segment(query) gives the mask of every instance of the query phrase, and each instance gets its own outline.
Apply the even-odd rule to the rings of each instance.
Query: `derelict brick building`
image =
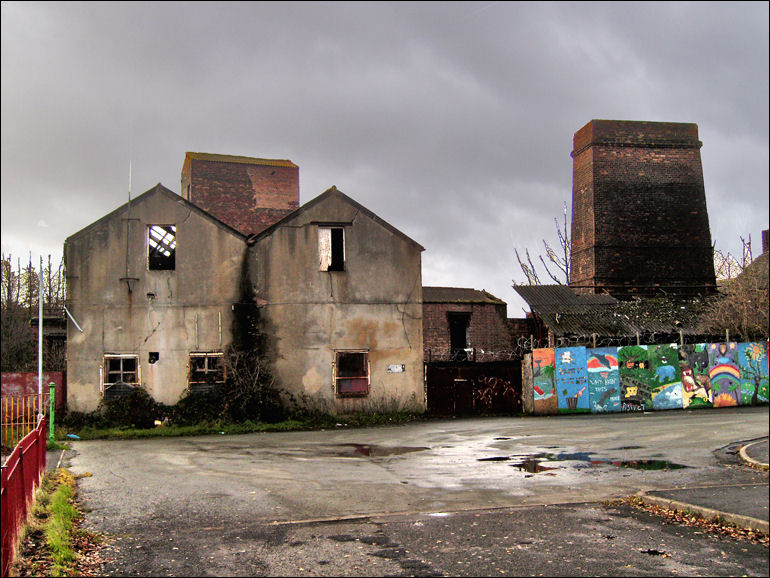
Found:
[[[706,203],[697,124],[687,123],[592,120],[573,135],[573,199],[571,277],[570,286],[580,293],[599,293],[605,291],[616,297],[647,296],[662,292],[672,295],[691,295],[710,292],[715,289],[712,246]]]

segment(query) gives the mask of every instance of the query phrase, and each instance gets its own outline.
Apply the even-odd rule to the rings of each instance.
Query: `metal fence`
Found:
[[[2,517],[2,530],[0,548],[0,568],[3,576],[8,576],[11,564],[16,554],[17,540],[18,534],[24,523],[33,500],[35,490],[39,485],[46,468],[46,448],[48,419],[44,417],[33,430],[23,437],[2,466],[2,473],[0,483],[0,513]]]
[[[3,461],[8,452],[18,444],[18,442],[38,425],[38,406],[39,394],[25,394],[19,395],[3,396],[0,400],[0,444],[2,448]],[[43,414],[48,413],[49,407],[50,393],[43,393]]]

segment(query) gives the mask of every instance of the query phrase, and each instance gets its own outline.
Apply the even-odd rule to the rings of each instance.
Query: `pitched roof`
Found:
[[[218,226],[241,239],[245,240],[246,236],[201,208],[180,196],[164,186],[160,182],[157,185],[121,206],[75,233],[69,236],[65,241],[73,240],[85,234],[99,225],[113,218],[125,210],[140,203],[146,202],[156,195],[160,195],[174,202],[182,205]]]
[[[185,159],[216,162],[222,162],[260,165],[299,168],[292,161],[284,159],[269,159],[219,154],[192,152],[185,152]]]
[[[269,227],[252,238],[255,242],[272,234],[276,229],[287,224],[300,216],[308,210],[330,198],[336,197],[349,204],[362,213],[392,233],[406,241],[419,251],[425,251],[424,247],[379,217],[374,213],[337,189],[336,186],[332,186],[323,193],[303,205],[279,221]]]
[[[423,303],[477,303],[501,305],[506,305],[504,301],[492,295],[484,290],[478,290],[470,288],[446,287],[433,287],[423,286]]]

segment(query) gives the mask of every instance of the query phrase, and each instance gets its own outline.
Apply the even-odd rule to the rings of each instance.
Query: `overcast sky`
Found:
[[[178,194],[185,151],[290,159],[300,167],[300,203],[305,203],[333,185],[423,245],[423,285],[483,288],[508,302],[509,317],[522,317],[524,304],[511,287],[512,280],[524,282],[513,248],[542,252],[542,239],[557,242],[553,218],[562,218],[563,202],[571,206],[573,134],[593,118],[697,123],[712,237],[721,249],[740,253],[740,236],[751,236],[755,255],[761,251],[761,230],[768,228],[768,2],[752,3],[571,4],[486,2],[370,3],[60,3],[2,2],[2,252],[25,259],[50,254],[58,261],[64,239],[128,201],[129,163],[133,198],[160,182]]]

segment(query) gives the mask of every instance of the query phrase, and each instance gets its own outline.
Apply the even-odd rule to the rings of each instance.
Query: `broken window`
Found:
[[[151,270],[175,270],[176,233],[176,225],[150,225],[148,228],[148,268]]]
[[[470,314],[466,313],[448,313],[448,319],[450,335],[450,353],[453,360],[460,361],[467,359],[467,354],[466,349],[470,348],[469,330],[470,318]]]
[[[125,395],[138,386],[140,382],[138,356],[131,354],[110,354],[104,356],[103,377],[102,391],[106,399],[111,399]]]
[[[363,396],[368,395],[369,389],[369,367],[368,352],[364,351],[337,351],[335,360],[334,373],[336,392],[338,396]]]
[[[344,229],[341,227],[319,227],[319,249],[320,271],[345,271],[345,266]]]
[[[190,353],[188,371],[188,388],[192,393],[201,392],[211,392],[216,386],[225,382],[224,355],[220,352],[214,352],[212,353]]]

